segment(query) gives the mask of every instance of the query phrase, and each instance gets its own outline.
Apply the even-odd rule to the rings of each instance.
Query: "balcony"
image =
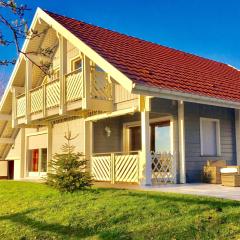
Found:
[[[78,69],[65,75],[62,82],[58,79],[54,79],[35,88],[30,90],[29,92],[17,95],[16,92],[13,94],[14,110],[13,118],[15,125],[19,125],[24,124],[38,120],[45,120],[54,119],[62,115],[70,115],[82,114],[79,112],[92,111],[111,112],[114,108],[113,89],[113,85],[105,72],[92,70],[88,79],[84,79],[82,69]]]
[[[52,116],[58,114],[59,114],[60,100],[61,93],[60,88],[60,79],[56,79],[30,90],[29,95],[29,112],[31,121]],[[79,69],[65,75],[64,80],[64,102],[67,111],[74,110],[82,107],[81,103],[83,96],[83,75],[81,69]],[[26,115],[27,109],[27,104],[26,93],[16,96],[16,118],[19,124],[24,123]]]

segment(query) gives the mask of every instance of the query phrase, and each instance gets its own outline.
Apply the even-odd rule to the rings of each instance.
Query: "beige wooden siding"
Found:
[[[28,145],[27,143],[28,149],[35,149],[44,148],[48,148],[48,137],[46,133],[44,134],[42,134],[31,136],[28,137]]]
[[[67,42],[67,71],[68,73],[72,71],[71,68],[71,60],[78,56],[80,52],[79,51],[76,47],[74,47],[71,43]],[[59,46],[54,56],[53,61],[53,69],[59,67],[60,61],[60,57]]]
[[[0,161],[0,177],[6,177],[8,174],[8,162],[6,161]]]
[[[20,159],[21,151],[21,131],[22,131],[21,129],[18,133],[18,134],[15,139],[14,145],[13,145],[8,153],[8,154],[6,158],[6,160],[11,160]]]
[[[66,143],[64,136],[68,129],[68,127],[71,132],[73,137],[74,136],[78,135],[77,138],[72,141],[72,144],[76,147],[75,150],[79,152],[84,152],[84,120],[82,119],[75,119],[77,120],[73,120],[56,124],[54,124],[52,131],[52,153],[62,153],[61,148],[64,143]]]

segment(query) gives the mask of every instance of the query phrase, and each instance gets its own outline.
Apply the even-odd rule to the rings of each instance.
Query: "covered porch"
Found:
[[[180,102],[171,100],[154,98],[150,98],[147,100],[145,99],[144,107],[142,107],[140,112],[132,112],[112,117],[96,118],[92,121],[91,140],[92,151],[90,165],[91,171],[95,181],[116,184],[127,183],[145,185],[155,185],[171,183],[179,183],[181,176],[181,181],[184,181],[184,166],[179,163],[180,158],[179,153],[179,147],[182,142],[178,137],[182,137],[178,120],[181,115],[182,107]]]

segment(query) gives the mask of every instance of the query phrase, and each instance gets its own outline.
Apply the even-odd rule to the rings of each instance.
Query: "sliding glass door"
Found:
[[[161,121],[157,122],[151,123],[150,128],[150,135],[151,151],[158,152],[171,152],[172,147],[171,144],[171,132],[170,121]],[[137,151],[141,150],[141,127],[139,126],[130,126],[129,129],[129,140],[128,138],[129,146],[129,151]]]

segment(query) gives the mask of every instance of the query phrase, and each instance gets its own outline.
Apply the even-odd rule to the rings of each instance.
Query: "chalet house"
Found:
[[[33,52],[41,48],[55,48],[51,57],[47,59],[31,55],[27,56],[21,55],[16,64],[0,104],[0,178],[27,179],[40,178],[48,172],[48,163],[52,158],[53,154],[61,152],[61,145],[65,142],[64,135],[69,128],[73,135],[77,135],[72,144],[76,146],[76,151],[83,152],[89,160],[89,170],[96,181],[107,181],[113,183],[124,182],[142,184],[201,182],[203,166],[209,159],[224,159],[230,164],[240,164],[240,72],[231,66],[132,37],[40,9],[37,10],[30,28],[44,32],[40,37],[25,41],[22,51]],[[51,77],[44,74],[29,58],[37,62],[48,61],[52,63],[52,73]]]

